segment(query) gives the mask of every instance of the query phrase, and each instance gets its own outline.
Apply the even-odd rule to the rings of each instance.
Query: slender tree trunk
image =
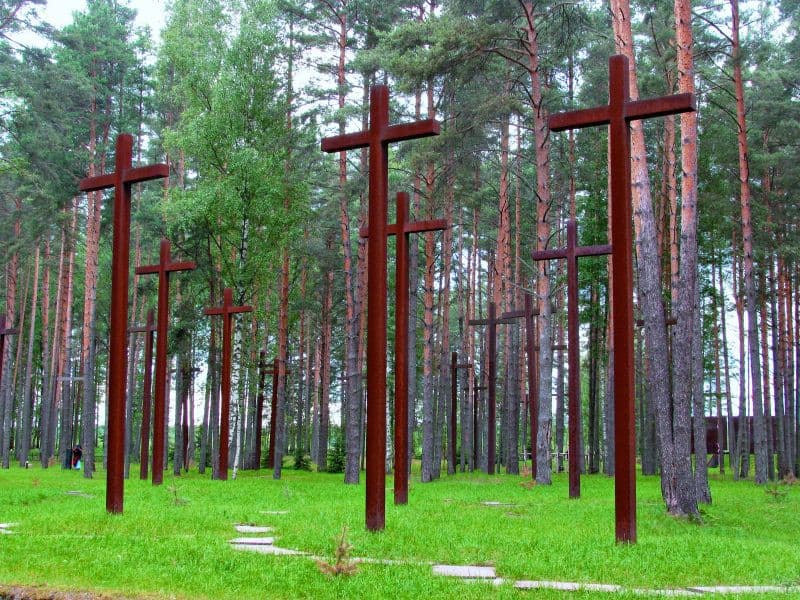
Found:
[[[730,0],[732,16],[732,54],[736,102],[741,214],[744,269],[744,288],[747,312],[747,334],[750,365],[753,412],[753,442],[755,454],[755,484],[762,484],[767,482],[767,449],[766,426],[764,419],[763,395],[761,379],[761,362],[757,321],[758,301],[756,294],[753,249],[753,234],[751,210],[751,194],[749,180],[749,157],[744,96],[744,87],[741,62],[739,38],[739,19],[738,0]]]
[[[33,388],[33,359],[34,341],[36,329],[36,315],[38,299],[38,290],[40,259],[40,249],[37,243],[34,255],[33,286],[31,304],[25,379],[21,422],[19,426],[21,430],[20,443],[18,454],[18,459],[23,468],[28,462],[28,457],[31,446],[32,427],[35,392]]]
[[[43,263],[42,290],[42,302],[41,311],[42,315],[41,336],[42,343],[41,348],[42,376],[41,404],[40,413],[40,461],[42,468],[47,468],[52,449],[49,442],[52,423],[50,416],[52,401],[51,392],[52,386],[51,379],[50,308],[50,278],[51,246],[50,237],[48,233],[45,237],[45,247]]]
[[[0,385],[0,437],[2,465],[4,469],[10,468],[10,449],[12,441],[12,424],[14,408],[13,378],[11,368],[13,352],[13,344],[6,342],[4,349],[4,355],[0,357],[5,375]],[[19,254],[15,245],[14,250],[6,266],[6,282],[5,315],[7,328],[15,326],[17,314],[17,290],[19,263]],[[14,231],[15,239],[19,241],[21,234],[21,203],[20,199],[15,199],[15,218]]]

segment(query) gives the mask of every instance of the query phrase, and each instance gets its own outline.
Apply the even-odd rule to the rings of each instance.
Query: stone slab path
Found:
[[[515,580],[498,577],[495,567],[483,565],[461,565],[433,564],[428,562],[352,557],[352,562],[394,565],[431,565],[433,575],[457,578],[462,581],[496,585],[509,584],[520,590],[531,590],[546,589],[567,592],[597,592],[605,594],[623,593],[644,596],[669,597],[699,597],[720,594],[760,594],[771,596],[788,594],[800,595],[800,586],[735,586],[731,585],[711,586],[688,586],[681,588],[645,588],[627,587],[611,584],[571,582],[542,580]],[[320,557],[299,550],[279,547],[274,545],[275,537],[252,537],[233,538],[229,542],[233,548],[272,555],[298,556],[316,560],[325,560]],[[264,533],[272,531],[273,527],[241,524],[235,524],[235,529],[241,533]],[[288,511],[260,511],[264,514],[284,514]],[[0,524],[0,532],[4,531],[2,526],[12,524]]]

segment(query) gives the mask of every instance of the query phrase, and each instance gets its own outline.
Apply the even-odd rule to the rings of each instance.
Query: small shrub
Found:
[[[327,459],[327,466],[326,471],[330,473],[343,473],[345,466],[345,451],[341,432],[335,436],[332,449],[328,452]]]
[[[336,540],[336,545],[334,553],[334,560],[333,564],[323,561],[317,561],[318,566],[323,573],[334,576],[343,575],[353,575],[357,570],[357,565],[351,560],[350,553],[352,546],[346,539],[347,527],[343,526],[341,534]]]
[[[299,447],[294,454],[294,464],[293,468],[296,470],[311,471],[311,466],[310,457],[305,454]]]

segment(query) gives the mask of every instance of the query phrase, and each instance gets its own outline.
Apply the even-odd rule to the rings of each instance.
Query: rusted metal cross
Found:
[[[5,347],[5,340],[6,336],[18,334],[18,328],[6,327],[6,315],[0,315],[0,383],[2,380]]]
[[[116,144],[115,172],[103,175],[85,178],[79,182],[79,190],[90,192],[114,187],[110,323],[109,328],[109,359],[107,388],[108,408],[106,509],[111,513],[122,513],[124,492],[125,414],[127,366],[127,335],[130,241],[131,188],[134,183],[169,177],[169,168],[165,163],[133,168],[132,163],[133,137],[128,134],[119,134]]]
[[[537,348],[535,342],[535,324],[534,317],[539,315],[539,308],[534,306],[533,297],[530,292],[525,292],[523,309],[510,311],[503,313],[500,318],[524,318],[526,333],[526,347],[529,395],[528,393],[529,414],[531,437],[531,458],[532,462],[531,471],[534,480],[537,472],[536,463],[536,443],[538,436],[538,369],[536,363],[536,354]]]
[[[423,120],[405,124],[389,125],[389,91],[387,86],[379,85],[370,89],[370,128],[365,131],[322,139],[321,147],[324,152],[343,151],[365,147],[369,147],[369,196],[368,219],[371,233],[368,244],[367,275],[368,280],[367,301],[368,318],[367,327],[367,426],[366,459],[366,528],[372,531],[385,529],[386,380],[387,245],[386,240],[388,192],[388,143],[396,142],[439,134],[439,123],[434,120]]]
[[[551,131],[558,131],[604,125],[609,125],[610,210],[613,283],[612,287],[613,341],[615,352],[614,377],[616,462],[615,467],[615,499],[616,541],[636,543],[636,508],[634,391],[632,265],[632,214],[630,121],[691,111],[695,110],[695,100],[693,94],[681,94],[642,100],[631,100],[628,58],[622,55],[615,55],[609,58],[609,103],[604,106],[551,115],[547,124]]]
[[[163,483],[164,457],[164,431],[166,396],[167,357],[168,351],[167,347],[169,319],[169,276],[171,272],[192,270],[196,268],[196,264],[190,261],[182,262],[171,262],[171,245],[169,240],[161,239],[159,262],[155,264],[137,267],[135,271],[137,275],[152,274],[158,274],[158,304],[156,350],[154,409],[153,420],[154,424],[153,441],[152,485],[159,485]]]
[[[275,449],[278,405],[277,394],[280,372],[280,368],[279,359],[276,357],[273,361],[273,365],[271,369],[264,369],[263,374],[273,374],[270,421],[270,432],[267,468],[274,468]],[[285,368],[282,374],[287,375],[292,372]],[[258,444],[260,447],[260,434],[257,434]],[[259,453],[259,461],[260,459],[260,451]]]
[[[569,497],[575,499],[580,498],[580,446],[579,441],[580,429],[579,425],[580,379],[579,315],[578,296],[578,257],[605,255],[612,253],[612,245],[579,246],[576,221],[570,219],[567,223],[567,244],[564,248],[536,251],[532,253],[533,260],[537,261],[555,259],[567,259],[567,282],[568,300],[567,304],[568,354],[569,375],[568,384],[568,405],[569,425],[568,429],[569,447]]]
[[[144,379],[142,397],[142,416],[140,436],[140,480],[146,480],[148,476],[149,446],[150,438],[149,434],[150,424],[152,380],[152,362],[153,340],[156,329],[154,313],[153,309],[148,309],[146,325],[138,327],[132,327],[128,329],[129,333],[146,333],[144,364]]]
[[[450,223],[444,219],[417,221],[410,221],[409,195],[405,192],[398,192],[396,199],[396,223],[386,227],[386,236],[396,235],[395,326],[394,368],[395,380],[394,479],[394,501],[396,505],[403,505],[408,503],[408,452],[403,449],[408,449],[408,372],[409,286],[409,234],[446,229]],[[363,227],[360,232],[361,237],[369,237],[369,227]]]
[[[472,363],[458,363],[458,353],[454,350],[451,354],[451,401],[448,428],[448,474],[454,474],[456,470],[456,440],[457,418],[457,375],[458,369],[472,369]]]
[[[220,423],[219,456],[218,472],[214,475],[216,479],[227,480],[228,476],[229,424],[229,415],[231,388],[232,323],[233,314],[253,311],[253,307],[247,305],[237,306],[233,305],[231,288],[225,288],[223,292],[223,306],[205,309],[205,315],[221,315],[223,319],[223,335],[221,389],[221,406]]]
[[[496,317],[496,306],[494,302],[490,302],[488,306],[488,314],[486,319],[475,319],[467,321],[469,325],[487,325],[487,368],[488,374],[487,441],[487,474],[494,474],[494,468],[496,447],[496,395],[495,391],[496,373],[496,325],[514,323],[514,318]]]

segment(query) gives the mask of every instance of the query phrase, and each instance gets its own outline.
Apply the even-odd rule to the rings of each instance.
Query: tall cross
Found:
[[[153,453],[152,480],[153,485],[159,485],[163,483],[164,456],[164,427],[166,398],[167,345],[168,339],[169,313],[169,276],[170,272],[193,270],[197,265],[193,262],[171,262],[171,244],[169,240],[163,238],[160,243],[160,251],[159,262],[156,264],[137,267],[135,271],[137,275],[152,274],[158,274],[158,303],[155,374]]]
[[[539,308],[534,306],[533,297],[529,291],[524,293],[524,309],[508,311],[502,314],[501,318],[524,318],[526,333],[526,349],[529,393],[528,397],[531,440],[531,467],[532,477],[535,481],[537,472],[536,461],[536,443],[538,436],[538,371],[535,358],[537,348],[535,344],[535,324],[534,317],[539,315]]]
[[[5,341],[6,336],[18,334],[18,329],[16,328],[6,327],[6,315],[0,315],[0,382],[2,382],[3,366],[4,361]]]
[[[396,223],[386,227],[386,236],[396,235],[395,328],[394,368],[395,376],[394,483],[394,500],[396,505],[408,504],[408,452],[403,449],[408,449],[408,357],[409,299],[409,238],[411,233],[418,233],[445,229],[449,227],[449,222],[444,219],[417,221],[410,221],[409,195],[405,192],[398,192],[396,199]],[[361,237],[369,237],[369,227],[364,227],[360,232]]]
[[[547,122],[551,132],[609,124],[610,210],[613,282],[612,286],[613,340],[615,351],[614,377],[616,462],[615,467],[615,517],[616,541],[636,543],[635,419],[634,414],[633,306],[632,299],[632,216],[630,121],[691,111],[695,110],[694,94],[680,94],[643,100],[631,100],[628,59],[623,55],[614,55],[609,58],[609,103],[603,106],[552,115]]]
[[[366,528],[372,531],[385,529],[386,371],[387,253],[386,244],[388,189],[388,143],[435,135],[439,134],[439,123],[434,120],[423,120],[405,124],[389,125],[389,91],[387,85],[372,86],[370,93],[370,125],[369,130],[322,139],[321,147],[324,152],[334,152],[369,147],[369,197],[368,220],[371,230],[368,246],[367,335],[367,425],[366,458]]]
[[[79,183],[79,190],[88,192],[114,188],[110,323],[109,328],[109,359],[107,388],[108,408],[106,510],[111,513],[122,513],[124,489],[125,415],[127,364],[127,335],[130,240],[131,190],[132,184],[170,176],[167,164],[158,164],[132,168],[133,137],[128,134],[119,134],[116,144],[115,172],[82,179]]]
[[[223,292],[223,305],[218,307],[209,308],[204,311],[206,315],[221,315],[223,319],[223,337],[222,360],[221,389],[221,406],[218,473],[214,474],[216,479],[228,480],[229,416],[231,385],[232,323],[233,314],[253,311],[253,307],[247,305],[237,306],[233,305],[231,288],[225,288]]]
[[[280,372],[279,367],[279,359],[276,357],[273,361],[273,365],[271,369],[265,369],[264,373],[273,375],[272,395],[271,402],[269,447],[267,467],[272,469],[274,466],[276,436],[278,403],[277,398],[277,392]],[[291,370],[285,369],[284,375],[290,374]]]
[[[455,474],[456,456],[457,402],[457,373],[458,369],[471,369],[473,365],[470,363],[458,363],[458,353],[454,350],[451,354],[451,399],[449,420],[448,427],[448,474]]]
[[[536,251],[532,253],[533,260],[537,261],[555,259],[567,259],[567,278],[568,300],[567,304],[568,320],[568,357],[569,373],[568,378],[568,405],[569,425],[568,429],[569,447],[569,498],[580,498],[580,447],[579,443],[580,383],[579,313],[578,308],[578,257],[606,255],[612,252],[611,245],[578,246],[577,227],[575,220],[568,220],[567,225],[567,244],[564,248]]]
[[[487,419],[488,423],[487,442],[487,474],[494,474],[496,435],[496,395],[495,391],[496,371],[496,326],[502,324],[509,324],[514,322],[513,318],[496,317],[496,306],[494,302],[490,302],[488,306],[488,315],[486,319],[475,319],[467,321],[469,325],[487,325],[487,344],[488,396]]]
[[[150,415],[151,409],[153,339],[156,329],[153,309],[148,309],[146,325],[128,328],[130,333],[140,332],[147,333],[145,344],[144,371],[144,378],[142,398],[142,416],[140,436],[140,480],[146,480],[148,476]]]

